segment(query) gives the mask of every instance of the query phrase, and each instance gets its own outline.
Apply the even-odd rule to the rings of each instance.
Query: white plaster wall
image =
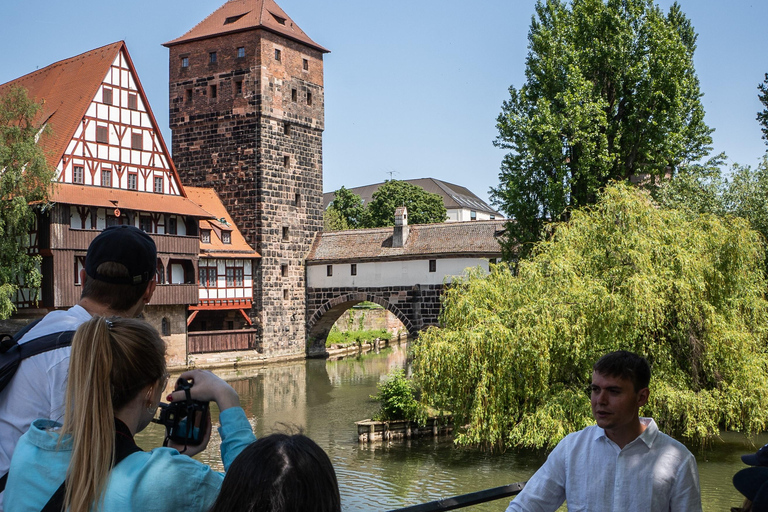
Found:
[[[429,263],[427,259],[402,261],[390,261],[363,263],[357,263],[357,276],[351,276],[351,263],[333,264],[333,276],[327,276],[327,265],[310,264],[307,268],[307,285],[311,288],[342,287],[371,287],[394,286],[411,286],[417,284],[443,284],[444,280],[450,281],[452,276],[461,276],[466,268],[480,266],[487,272],[489,268],[488,258],[445,258],[436,260],[436,272],[429,272]]]

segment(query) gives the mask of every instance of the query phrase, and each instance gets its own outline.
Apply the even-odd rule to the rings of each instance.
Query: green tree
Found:
[[[335,191],[333,200],[326,211],[331,210],[335,212],[335,217],[341,219],[340,225],[345,226],[339,229],[349,229],[362,227],[365,210],[363,206],[363,201],[361,197],[342,186],[341,188]]]
[[[328,207],[323,213],[323,230],[327,232],[330,231],[335,231],[352,229],[345,217],[342,216],[338,210]]]
[[[761,129],[763,134],[762,137],[768,145],[768,73],[766,73],[764,82],[758,85],[759,94],[758,97],[765,108],[757,114],[757,119],[761,125]]]
[[[478,270],[446,291],[440,329],[434,327],[421,334],[414,348],[414,372],[425,403],[454,413],[456,425],[467,425],[456,438],[459,444],[492,447],[551,447],[569,433],[592,423],[587,389],[593,364],[603,353],[624,348],[645,355],[653,366],[650,401],[641,413],[654,417],[664,432],[698,442],[725,429],[756,433],[768,426],[768,356],[766,352],[768,304],[764,298],[766,283],[762,270],[765,240],[742,219],[657,207],[646,192],[622,183],[607,187],[596,204],[573,211],[570,221],[556,225],[550,238],[535,245],[531,258],[520,260],[516,274],[500,264],[487,276]]]
[[[366,208],[366,218],[364,227],[381,227],[394,225],[394,212],[397,207],[404,206],[408,209],[409,224],[423,224],[443,222],[447,219],[446,208],[440,195],[427,192],[421,187],[400,180],[388,180],[373,194],[372,199]]]
[[[647,176],[651,181],[674,172],[684,163],[697,161],[709,153],[712,130],[705,125],[699,82],[692,63],[697,39],[690,22],[675,3],[666,15],[649,0],[539,0],[529,33],[529,51],[526,62],[526,82],[519,88],[509,87],[510,98],[504,103],[496,124],[500,134],[494,144],[509,151],[501,163],[500,185],[491,191],[493,200],[511,220],[507,226],[506,257],[524,255],[542,235],[545,222],[567,220],[571,209],[594,203],[599,190],[611,180],[627,180],[634,176]]]
[[[45,201],[50,184],[54,177],[54,172],[47,163],[44,152],[37,142],[38,137],[45,134],[35,118],[41,107],[29,98],[24,88],[13,88],[0,98],[0,318],[7,318],[16,310],[12,301],[20,286],[35,289],[41,285],[41,274],[39,270],[40,257],[28,255],[25,242],[29,240],[28,234],[35,221],[35,214],[31,204]]]

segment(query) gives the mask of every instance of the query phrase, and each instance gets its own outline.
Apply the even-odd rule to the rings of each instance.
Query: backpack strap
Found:
[[[115,417],[115,455],[113,463],[113,468],[131,454],[142,450],[136,444],[127,426],[120,420]],[[66,480],[64,481],[40,512],[61,512],[63,508],[66,489]]]

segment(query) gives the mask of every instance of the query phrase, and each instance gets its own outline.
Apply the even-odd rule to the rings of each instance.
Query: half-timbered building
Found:
[[[186,358],[186,308],[199,302],[197,279],[199,221],[211,215],[188,198],[171,159],[124,42],[117,42],[53,64],[0,86],[0,95],[17,86],[27,89],[29,96],[43,105],[37,121],[49,127],[49,135],[40,139],[50,164],[57,172],[49,198],[52,206],[39,211],[36,228],[31,236],[29,250],[42,256],[43,283],[40,290],[21,290],[16,302],[21,313],[36,308],[48,310],[70,307],[78,302],[80,294],[79,276],[89,242],[106,226],[131,223],[151,234],[158,247],[158,288],[144,316],[159,329],[169,342],[170,361],[184,363]]]
[[[190,354],[260,348],[256,329],[251,329],[252,321],[248,313],[253,305],[253,288],[257,259],[261,256],[248,244],[216,192],[210,188],[185,187],[189,198],[211,214],[211,218],[200,221],[199,254],[198,268],[199,304],[188,307],[191,312],[187,320]]]

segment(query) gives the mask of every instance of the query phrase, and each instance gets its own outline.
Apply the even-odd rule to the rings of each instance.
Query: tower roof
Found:
[[[230,0],[186,33],[180,37],[162,44],[167,47],[186,42],[214,37],[231,33],[259,29],[265,29],[304,44],[325,53],[330,51],[311,40],[277,4],[274,0]]]

